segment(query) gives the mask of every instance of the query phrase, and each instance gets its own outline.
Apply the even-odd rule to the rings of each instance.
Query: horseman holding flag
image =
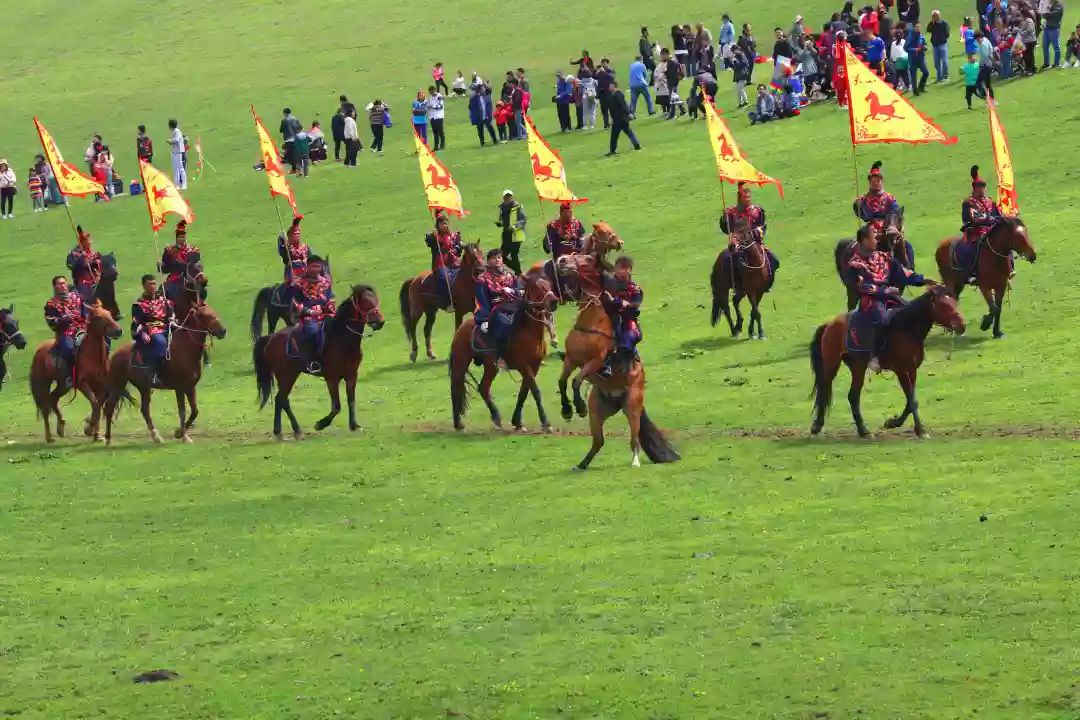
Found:
[[[199,247],[187,244],[187,221],[182,218],[176,225],[174,245],[166,247],[163,253],[159,267],[160,271],[167,274],[164,290],[165,297],[175,302],[182,292],[184,279],[189,261],[199,258],[200,252]]]
[[[975,271],[977,267],[978,249],[983,240],[1003,217],[1000,208],[986,193],[987,182],[980,176],[978,165],[973,165],[970,170],[972,181],[972,194],[963,200],[961,209],[962,219],[963,246],[958,253],[960,264],[968,270],[968,282],[973,284],[976,280]],[[1012,255],[1010,251],[1009,258],[1010,277],[1014,276]]]
[[[769,290],[771,288],[780,264],[774,253],[764,245],[764,241],[767,230],[766,214],[763,208],[752,203],[750,187],[744,182],[738,182],[737,203],[733,206],[726,208],[720,220],[720,227],[729,237],[729,247],[725,252],[727,256],[726,262],[730,262],[732,257],[738,258],[740,253],[740,239],[743,244],[754,242],[760,242],[768,258],[770,266]]]
[[[463,249],[460,233],[455,231],[451,231],[448,217],[445,212],[440,211],[435,214],[435,230],[425,236],[425,243],[430,248],[432,257],[432,272],[436,277],[436,281],[441,303],[444,307],[451,303],[450,288],[461,265],[461,260]]]
[[[92,236],[83,230],[80,224],[77,228],[78,243],[67,256],[66,265],[72,272],[72,276],[76,291],[84,303],[88,303],[92,301],[95,289],[101,277],[102,267],[102,255],[92,248]]]

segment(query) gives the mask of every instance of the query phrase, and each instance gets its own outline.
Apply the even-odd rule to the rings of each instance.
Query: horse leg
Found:
[[[886,420],[885,428],[894,429],[900,427],[905,423],[910,414],[914,417],[916,433],[921,439],[927,435],[918,414],[918,403],[915,392],[915,371],[905,371],[897,372],[897,379],[905,396],[905,407],[899,416]]]
[[[521,432],[526,430],[521,423],[524,403],[529,393],[529,389],[523,372],[515,407],[512,416],[511,424],[515,431]]]
[[[329,426],[340,412],[341,408],[339,388],[340,386],[340,378],[327,376],[325,380],[331,403],[331,409],[329,414],[317,421],[315,425],[315,430],[320,431]]]
[[[561,405],[561,413],[563,418],[568,421],[572,419],[573,415],[573,409],[567,395],[567,382],[574,369],[574,366],[568,354],[564,356],[563,367],[558,383]]]
[[[594,387],[590,394],[588,405],[592,443],[590,449],[585,456],[573,470],[578,471],[587,470],[592,461],[605,444],[603,428],[606,420],[613,413],[608,404],[602,401],[600,390]]]
[[[432,348],[432,329],[436,320],[438,312],[436,309],[429,309],[425,311],[425,320],[424,331],[427,357],[431,360],[437,360],[436,356]]]
[[[751,308],[751,334],[752,336],[754,323],[756,322],[757,326],[757,336],[760,341],[765,339],[759,306],[762,296],[750,296]]]
[[[547,329],[551,346],[556,349],[559,347],[555,314],[553,313],[549,313],[545,321],[545,325]]]
[[[542,432],[547,433],[551,433],[551,426],[545,410],[542,403],[541,391],[537,382],[535,372],[530,370],[528,377],[530,392],[536,404]]]
[[[199,412],[196,400],[196,388],[193,384],[186,392],[189,409],[189,413],[185,429],[185,434],[194,425],[195,421],[199,414]]]
[[[1004,302],[1006,283],[994,289],[995,299],[994,319],[993,328],[993,338],[998,339],[1004,337],[1004,333],[1001,329],[1001,314]]]
[[[733,337],[737,337],[740,335],[743,328],[743,316],[741,312],[740,305],[744,295],[741,291],[736,291],[734,295],[733,302],[736,318],[736,322],[733,331]]]
[[[629,392],[624,400],[624,404],[623,411],[627,418],[630,430],[630,444],[632,455],[631,467],[641,467],[640,456],[641,446],[639,438],[643,403],[640,397],[634,398]]]
[[[144,387],[138,384],[137,388],[140,394],[140,410],[146,425],[151,435],[153,442],[158,443],[162,443],[162,438],[155,426],[151,412],[151,398],[152,390],[148,387]]]
[[[276,408],[279,408],[278,412],[283,411],[287,416],[291,424],[294,440],[302,440],[304,435],[291,407],[289,399],[289,395],[298,377],[298,373],[294,374],[290,373],[291,377],[288,375],[279,379],[278,384],[278,392],[275,398],[275,402]],[[280,440],[280,415],[278,414],[275,419],[275,434]]]
[[[190,444],[191,440],[186,431],[187,423],[187,415],[185,395],[182,389],[178,388],[174,390],[176,399],[178,416],[178,426],[174,433],[174,438],[182,441]]]
[[[814,365],[815,379],[814,397],[815,401],[815,415],[811,429],[811,435],[818,435],[824,427],[827,412],[831,403],[832,387],[842,361],[842,348],[836,349],[827,344],[828,332],[825,332],[819,340],[820,366]],[[834,349],[833,353],[826,352],[829,349]]]
[[[91,437],[93,442],[98,442],[102,440],[100,433],[100,422],[102,411],[102,405],[97,393],[92,389],[88,387],[84,387],[82,391],[91,406],[91,413],[85,424],[84,433],[87,437]]]
[[[51,412],[55,412],[54,408],[58,409],[56,401],[52,399],[53,395],[51,392],[48,398],[48,404],[39,405],[39,411],[43,420],[45,433],[45,439],[47,443],[53,443],[55,440],[51,430],[49,418]],[[58,414],[57,431],[57,436],[64,437],[61,431],[62,425]]]
[[[996,316],[996,309],[993,294],[993,288],[979,284],[979,289],[987,305],[989,311],[983,317],[980,324],[980,329],[983,331],[989,330],[994,324]]]
[[[865,425],[861,411],[861,397],[868,361],[856,360],[849,363],[852,376],[848,397],[853,419],[860,437],[866,438],[871,436]]]
[[[61,438],[65,437],[66,427],[66,421],[63,416],[60,405],[60,401],[65,393],[59,385],[50,395],[52,413],[56,415],[56,435]],[[43,410],[43,415],[47,414]]]
[[[588,406],[581,394],[581,387],[586,378],[602,369],[604,365],[604,358],[596,359],[594,358],[583,365],[579,373],[574,379],[572,383],[574,394],[574,402],[577,413],[581,417],[586,417],[588,413]]]
[[[349,429],[353,431],[363,430],[356,420],[355,395],[357,376],[354,372],[345,377],[346,396],[348,408]]]
[[[732,337],[737,337],[738,335],[735,324],[732,319],[729,304],[729,290],[724,288],[720,297],[721,309],[729,326]]]
[[[491,386],[497,374],[498,370],[496,363],[489,360],[485,360],[484,365],[484,373],[478,386],[478,390],[486,405],[490,413],[493,424],[497,429],[502,429],[501,416],[491,396]]]

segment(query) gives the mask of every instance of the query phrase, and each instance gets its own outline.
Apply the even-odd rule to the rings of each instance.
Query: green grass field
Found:
[[[807,346],[815,327],[844,308],[831,248],[854,230],[848,120],[833,106],[813,107],[799,119],[755,129],[733,114],[732,130],[757,167],[785,182],[786,199],[758,190],[783,269],[763,311],[768,342],[735,341],[707,324],[708,270],[723,241],[714,227],[722,202],[703,124],[644,117],[634,125],[645,150],[605,160],[606,134],[560,134],[542,85],[580,47],[614,58],[623,78],[641,23],[662,37],[672,22],[703,20],[715,29],[724,10],[754,25],[763,48],[774,24],[789,26],[796,11],[818,23],[832,3],[688,2],[674,8],[633,0],[596,8],[543,2],[506,7],[470,0],[428,6],[346,2],[136,4],[47,0],[7,12],[0,151],[19,173],[18,218],[0,223],[4,270],[0,301],[15,302],[32,349],[8,355],[11,375],[0,396],[0,536],[0,714],[22,718],[988,718],[1080,718],[1075,546],[1078,521],[1074,316],[1080,311],[1080,292],[1058,250],[1080,232],[1074,193],[1077,74],[1064,70],[1000,87],[1000,114],[1012,141],[1023,213],[1041,260],[1019,268],[999,342],[974,328],[984,305],[969,293],[960,304],[973,330],[955,342],[935,331],[920,380],[922,413],[935,439],[918,443],[909,429],[855,440],[840,378],[837,404],[822,439],[811,441]],[[684,462],[631,470],[623,420],[609,422],[612,439],[586,475],[568,472],[588,447],[585,421],[561,422],[554,436],[497,434],[474,406],[466,435],[452,433],[445,363],[410,363],[394,300],[399,285],[429,262],[422,236],[429,223],[408,135],[406,104],[435,61],[492,79],[521,64],[531,71],[538,127],[563,154],[586,221],[607,220],[623,235],[644,288],[648,409],[679,445]],[[112,449],[74,437],[46,447],[25,382],[33,347],[49,336],[39,311],[74,239],[63,213],[30,214],[24,174],[38,148],[31,118],[37,114],[76,163],[92,131],[104,134],[126,179],[135,171],[134,126],[148,124],[166,170],[165,121],[175,116],[216,167],[187,193],[198,217],[189,236],[207,258],[212,300],[230,329],[200,387],[202,411],[193,446],[151,444],[136,412],[122,414]],[[333,257],[337,283],[374,283],[388,312],[387,327],[367,341],[358,398],[364,433],[350,434],[344,421],[298,444],[270,440],[271,412],[257,410],[246,327],[255,290],[280,278],[276,219],[257,160],[249,102],[274,129],[282,106],[328,121],[341,91],[361,104],[381,96],[397,110],[384,158],[362,153],[358,172],[322,165],[296,186],[309,244]],[[921,270],[932,273],[931,248],[956,229],[972,162],[993,175],[986,116],[966,110],[956,81],[920,97],[918,106],[961,140],[957,146],[861,148],[860,165],[884,159],[890,188],[904,203]],[[462,101],[448,113],[448,163],[473,214],[458,225],[468,239],[495,244],[494,209],[505,186],[530,197],[529,164],[520,144],[479,149]],[[123,197],[108,206],[76,201],[72,212],[120,260],[125,308],[156,257],[143,201]],[[877,428],[903,404],[894,379],[882,375],[863,396],[867,422]],[[328,405],[321,383],[306,378],[294,393],[294,409],[309,430]],[[529,199],[529,260],[540,259],[541,207]],[[132,675],[161,667],[181,673],[173,682],[134,686]],[[548,412],[557,415],[556,361],[540,377]],[[159,427],[170,436],[176,405],[163,394],[154,403]],[[509,414],[516,385],[500,376],[495,398]],[[436,326],[436,350],[445,356],[452,321],[444,315]],[[970,3],[940,2],[955,30]],[[717,100],[731,111],[730,75]],[[76,420],[86,411],[81,397],[67,411]],[[566,307],[558,318],[564,334],[574,318]]]

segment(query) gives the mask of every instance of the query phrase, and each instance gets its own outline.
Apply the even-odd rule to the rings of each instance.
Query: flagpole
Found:
[[[856,147],[854,143],[851,144],[853,175],[853,179],[856,201],[858,198],[860,189],[858,177],[858,167],[857,162]],[[857,217],[857,230],[861,225],[861,218]]]
[[[555,248],[553,243],[550,248],[552,267],[552,273],[554,277],[557,295],[562,298],[561,284],[558,277],[557,262],[555,255]],[[538,199],[540,207],[541,218],[545,228],[545,238],[546,236],[546,229],[547,225],[546,221],[546,217],[543,211],[544,204],[542,199],[538,194]]]
[[[439,242],[436,208],[428,207],[431,212],[434,226],[434,237],[435,245],[440,257],[444,271],[447,268],[445,255]],[[456,314],[456,309],[452,294],[452,287],[446,273],[444,272],[443,278],[448,290],[448,294],[450,310]]]
[[[73,231],[77,236],[78,232],[75,222],[71,213],[69,204],[67,201],[67,196],[64,196],[61,192],[62,199],[64,200],[64,204],[65,210]]]
[[[728,246],[729,251],[733,243],[732,236],[731,219],[727,218],[726,186],[725,181],[721,178],[721,184],[722,202],[723,208],[722,212],[727,226]],[[731,273],[731,278],[732,288],[735,288],[735,265],[736,259],[733,253],[729,253],[729,266]]]

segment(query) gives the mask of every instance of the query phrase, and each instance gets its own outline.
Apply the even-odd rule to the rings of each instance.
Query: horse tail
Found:
[[[253,349],[253,361],[256,374],[257,394],[260,409],[264,408],[269,400],[274,384],[274,377],[266,355],[266,351],[272,336],[263,336],[256,339]]]
[[[402,322],[406,332],[407,339],[411,340],[410,328],[411,312],[409,293],[410,295],[410,289],[413,279],[409,278],[404,281],[399,292],[399,305]]]
[[[814,401],[815,409],[824,412],[830,408],[832,399],[832,383],[828,380],[822,348],[822,342],[827,326],[823,323],[816,330],[809,348],[814,381],[811,396]]]
[[[726,292],[723,284],[722,255],[717,258],[712,269],[710,277],[710,281],[712,292],[711,326],[715,326],[718,322]]]
[[[121,357],[121,351],[117,351],[114,355],[110,365],[108,378],[103,406],[109,414],[118,414],[119,410],[123,404],[133,405],[135,401],[127,388],[127,374],[130,357],[126,358]]]
[[[463,416],[467,412],[469,405],[469,389],[466,382],[466,377],[470,377],[476,387],[478,383],[468,367],[467,360],[464,372],[455,372],[455,358],[451,357],[448,367],[450,375],[452,410],[455,417]]]
[[[649,460],[654,463],[668,463],[675,462],[681,459],[680,455],[667,439],[664,434],[651,420],[643,406],[640,421],[639,440],[642,448]]]
[[[256,297],[250,324],[251,339],[256,342],[262,334],[262,329],[271,301],[273,290],[273,286],[260,289]]]
[[[834,253],[835,265],[837,273],[842,283],[846,282],[844,275],[844,268],[845,264],[844,260],[845,256],[849,250],[851,243],[849,240],[840,240],[837,245]]]
[[[48,376],[36,374],[32,369],[29,378],[30,389],[35,402],[36,414],[37,419],[50,413],[49,394],[51,384],[51,380]]]

